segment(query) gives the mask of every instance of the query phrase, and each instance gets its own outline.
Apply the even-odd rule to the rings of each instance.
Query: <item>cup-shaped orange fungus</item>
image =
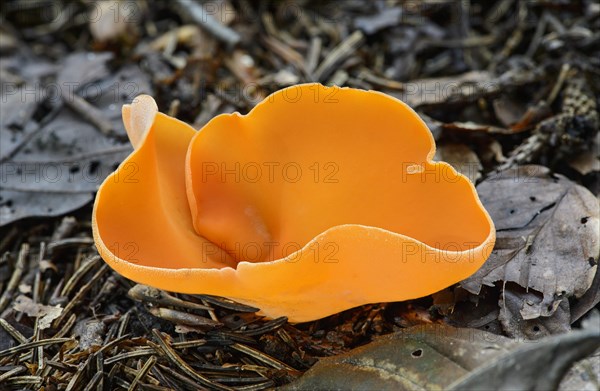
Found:
[[[238,113],[218,115],[199,131],[158,111],[152,97],[142,96],[123,108],[123,119],[135,151],[100,185],[93,210],[93,233],[98,250],[106,262],[118,272],[134,281],[173,292],[218,295],[259,308],[268,317],[287,316],[291,322],[309,321],[367,303],[407,300],[429,295],[473,274],[489,256],[495,240],[495,229],[472,184],[445,162],[431,162],[436,148],[431,133],[416,113],[403,102],[379,92],[306,84],[280,90],[262,101],[247,116]]]

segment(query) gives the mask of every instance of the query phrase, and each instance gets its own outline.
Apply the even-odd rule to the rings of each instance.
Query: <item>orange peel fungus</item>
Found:
[[[268,317],[288,316],[291,322],[310,321],[367,303],[405,300],[426,296],[472,275],[489,256],[495,241],[495,228],[470,181],[445,162],[432,162],[436,144],[424,122],[405,103],[379,92],[306,84],[280,90],[259,103],[247,116],[238,113],[218,115],[199,131],[182,122],[159,112],[153,98],[142,95],[123,107],[123,121],[135,150],[101,186],[95,201],[92,224],[95,243],[104,260],[119,273],[135,281],[169,291],[217,295],[259,308]]]

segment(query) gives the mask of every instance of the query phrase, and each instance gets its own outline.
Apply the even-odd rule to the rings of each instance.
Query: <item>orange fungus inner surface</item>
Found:
[[[302,89],[298,93],[278,94],[260,105],[251,113],[252,121],[237,115],[218,117],[192,139],[187,157],[187,186],[193,221],[197,233],[223,249],[238,261],[257,262],[280,259],[301,248],[317,235],[335,226],[353,224],[378,227],[405,235],[438,249],[461,251],[481,245],[489,233],[489,220],[481,209],[471,207],[476,197],[469,183],[445,163],[433,163],[427,160],[434,147],[432,136],[420,118],[408,107],[382,94],[346,92],[342,90],[330,97],[331,102],[321,102],[329,92],[325,87]]]

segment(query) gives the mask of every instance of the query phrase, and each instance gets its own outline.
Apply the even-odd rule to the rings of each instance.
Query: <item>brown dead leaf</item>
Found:
[[[490,257],[479,271],[461,283],[462,287],[474,294],[478,294],[483,284],[491,286],[498,281],[515,283],[529,291],[534,290],[541,293],[543,300],[527,303],[527,296],[521,295],[520,314],[524,320],[552,316],[565,298],[582,296],[590,286],[597,267],[600,245],[598,236],[599,222],[599,210],[598,199],[587,189],[572,182],[562,175],[554,174],[546,167],[530,165],[504,171],[482,182],[477,189],[481,199],[496,225],[497,235],[496,245]]]
[[[508,127],[518,122],[520,118],[524,115],[526,109],[522,103],[517,101],[511,97],[506,95],[501,95],[501,96],[493,100],[492,104],[496,117],[500,122],[503,126]]]
[[[586,175],[592,172],[596,171],[600,171],[600,160],[597,153],[590,151],[585,151],[585,152],[577,156],[569,161],[569,165],[583,175]]]
[[[481,146],[478,150],[481,161],[485,164],[489,164],[500,163],[505,162],[506,158],[503,154],[502,146],[497,140],[491,139],[493,140],[486,140],[486,143]]]
[[[596,133],[596,136],[593,141],[589,149],[574,157],[568,162],[570,166],[576,170],[583,175],[586,175],[592,172],[596,171],[600,171],[600,133]]]
[[[23,295],[19,295],[15,300],[13,307],[14,311],[26,313],[28,316],[35,317],[39,317],[38,328],[42,330],[50,327],[53,320],[57,318],[61,315],[63,308],[59,305],[53,306],[45,305],[38,303],[34,303],[32,299]]]
[[[482,165],[476,153],[472,151],[469,147],[463,144],[445,144],[438,147],[435,154],[434,159],[436,161],[445,161],[454,167],[457,171],[470,179],[474,184],[481,176]]]

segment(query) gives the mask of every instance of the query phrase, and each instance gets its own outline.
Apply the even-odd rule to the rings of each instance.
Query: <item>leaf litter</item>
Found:
[[[499,281],[503,281],[505,292],[510,291],[509,298],[511,305],[506,304],[507,294],[500,298],[502,310],[518,308],[517,315],[526,320],[553,316],[563,301],[573,298],[577,299],[587,292],[596,273],[600,246],[598,235],[600,224],[597,198],[587,189],[544,167],[530,165],[504,171],[483,181],[477,189],[481,199],[496,225],[497,243],[490,257],[481,269],[461,283],[462,287],[475,295],[479,293],[482,285],[492,286]],[[523,290],[513,290],[509,283],[517,284]],[[565,326],[570,325],[570,316],[565,316]],[[506,331],[510,333],[511,327],[505,322]]]
[[[120,107],[138,94],[151,91],[148,80],[136,66],[125,66],[110,74],[107,63],[113,56],[109,53],[74,53],[65,58],[54,82],[50,82],[39,90],[36,98],[28,112],[30,124],[35,122],[31,116],[35,110],[42,110],[49,104],[49,112],[35,125],[20,136],[10,136],[18,133],[20,119],[11,117],[1,124],[2,139],[13,142],[3,148],[0,169],[2,184],[0,191],[0,226],[27,217],[58,216],[84,206],[92,200],[99,185],[131,151],[120,116]],[[25,92],[16,92],[14,96],[18,103]],[[130,175],[134,176],[136,168],[131,166]],[[81,102],[74,107],[73,101]]]

